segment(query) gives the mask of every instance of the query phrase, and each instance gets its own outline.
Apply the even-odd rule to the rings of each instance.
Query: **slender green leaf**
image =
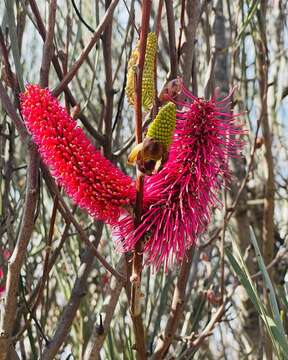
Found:
[[[268,295],[274,319],[276,323],[279,330],[285,338],[285,333],[281,319],[274,289],[267,270],[262,256],[253,230],[250,226],[250,231],[251,235],[250,238],[255,250],[256,257],[260,270],[263,275],[265,285],[268,289]]]
[[[19,43],[17,35],[15,19],[14,10],[13,8],[14,4],[14,0],[5,0],[5,5],[7,13],[7,21],[9,28],[9,34],[10,38],[13,57],[15,65],[16,71],[17,80],[18,80],[21,91],[24,91],[24,87],[23,76],[20,58],[20,53],[18,45]]]
[[[278,289],[278,293],[282,302],[285,307],[286,312],[288,312],[288,302],[286,294],[283,286],[279,286]]]
[[[267,316],[266,318],[268,322],[268,325],[275,339],[281,347],[285,355],[286,354],[287,356],[288,352],[288,343],[286,338],[281,332],[281,331],[274,321],[271,317]]]
[[[232,253],[227,247],[225,251],[227,257],[236,274],[237,274],[239,279],[241,283],[244,287],[248,294],[248,295],[259,313],[262,314],[262,311],[260,306],[259,305],[259,299],[253,285],[250,282],[244,271],[242,270],[233,254]]]

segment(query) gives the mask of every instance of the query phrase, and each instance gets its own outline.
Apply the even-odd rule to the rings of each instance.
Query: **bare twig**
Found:
[[[87,279],[91,271],[93,263],[94,257],[93,253],[91,253],[89,249],[86,249],[85,253],[82,257],[83,261],[78,271],[77,278],[74,284],[70,298],[57,324],[57,327],[52,339],[49,343],[45,348],[42,355],[42,360],[53,360],[57,354],[58,351],[65,340],[68,334],[80,304],[81,300],[86,294],[87,283]],[[93,244],[96,248],[100,240],[102,232],[103,225],[99,222],[95,240]]]
[[[30,137],[21,119],[17,113],[15,108],[9,98],[1,81],[0,83],[0,98],[3,106],[9,116],[13,121],[16,127],[19,134],[21,140],[25,143],[28,141],[30,141]]]
[[[167,17],[168,30],[169,42],[169,49],[170,67],[170,71],[168,77],[169,80],[173,79],[177,77],[177,73],[178,65],[176,48],[175,27],[175,20],[174,15],[173,2],[169,0],[165,0],[166,9]]]
[[[35,0],[29,0],[31,8],[35,17],[38,28],[39,34],[45,42],[46,36],[46,31],[45,26],[42,20],[37,4]],[[104,136],[95,129],[93,127],[83,113],[79,113],[79,118],[87,130],[100,144],[104,144]],[[52,59],[53,65],[59,79],[62,80],[64,76],[58,59],[55,54]],[[78,105],[76,100],[67,86],[64,89],[66,95],[72,107]]]
[[[71,0],[73,7],[79,19],[86,27],[90,32],[94,33],[94,29],[88,24],[82,16],[81,12],[80,11],[77,7],[75,1],[76,0]]]
[[[8,270],[6,286],[6,292],[3,310],[1,319],[0,342],[0,346],[1,350],[0,357],[1,360],[6,360],[9,350],[14,323],[17,306],[17,296],[20,273],[21,269],[26,253],[27,247],[31,237],[34,226],[34,215],[37,203],[38,195],[38,171],[39,161],[37,152],[34,145],[30,145],[28,150],[27,171],[27,177],[26,194],[22,220],[19,235],[11,257],[8,264]]]
[[[190,248],[190,250],[186,252],[186,257],[183,261],[174,291],[170,314],[166,326],[164,333],[158,340],[152,359],[154,360],[163,359],[165,356],[172,342],[180,321],[184,306],[185,302],[185,292],[191,266],[193,258],[193,254]]]
[[[31,315],[29,319],[26,320],[25,325],[13,338],[13,341],[19,340],[23,334],[27,329],[33,316],[33,314],[36,310],[39,303],[38,298],[41,299],[41,292],[43,292],[44,288],[42,285],[46,282],[52,269],[56,262],[59,256],[68,235],[68,231],[72,222],[66,222],[66,224],[59,244],[55,250],[54,250],[52,255],[46,268],[43,270],[43,274],[36,285],[31,294],[29,294],[29,298],[26,303],[19,308],[17,316],[20,319],[22,315],[28,308],[32,307],[30,311]],[[75,205],[74,210],[77,209]]]
[[[59,201],[59,210],[64,218],[72,223],[79,234],[80,238],[86,245],[94,255],[107,270],[113,275],[121,282],[125,282],[127,280],[113,268],[99,253],[95,247],[90,241],[86,235],[84,231],[75,218],[66,204],[61,194],[49,172],[45,165],[42,162],[41,167],[43,174],[43,176],[49,189],[52,193],[58,197]]]
[[[180,61],[181,53],[182,41],[182,37],[185,26],[185,14],[186,0],[182,0],[181,3],[181,7],[180,24],[179,34],[178,41],[177,52],[177,56],[178,64]]]
[[[111,158],[111,148],[112,128],[113,108],[114,92],[113,88],[112,69],[112,56],[111,52],[112,32],[112,20],[107,25],[104,33],[102,38],[103,44],[103,56],[105,59],[104,65],[105,71],[105,116],[104,120],[105,128],[105,138],[106,140],[104,146],[104,151],[107,158]],[[111,0],[105,0],[105,8],[107,12],[111,4]]]
[[[44,43],[42,61],[40,72],[40,86],[44,88],[48,86],[49,74],[50,67],[54,51],[53,43],[54,31],[55,21],[56,15],[57,1],[55,0],[51,0],[50,5],[49,11],[48,26],[46,38]]]
[[[201,334],[193,341],[190,344],[183,354],[182,353],[180,359],[182,360],[186,359],[188,360],[189,359],[191,354],[191,350],[195,351],[196,349],[200,347],[200,346],[207,337],[211,335],[211,333],[215,326],[220,321],[222,317],[225,312],[225,304],[223,303],[218,309],[212,317],[207,325]]]
[[[94,46],[100,38],[101,35],[111,21],[115,8],[120,0],[112,0],[101,22],[98,26],[89,42],[84,49],[70,70],[63,78],[61,81],[53,91],[54,96],[58,96],[65,88],[70,82],[76,74],[80,67],[83,63],[87,57]]]
[[[133,322],[136,344],[137,358],[142,359],[146,359],[146,351],[144,331],[141,315],[141,279],[143,255],[142,254],[142,238],[136,245],[133,254],[132,266],[131,285],[131,314]],[[149,21],[152,2],[151,0],[147,0],[142,5],[142,14],[140,40],[139,51],[139,57],[137,65],[136,81],[135,108],[135,113],[136,129],[135,127],[136,143],[138,144],[142,142],[142,111],[141,107],[142,99],[142,82],[146,48],[147,37],[149,28]],[[143,204],[143,175],[139,174],[138,173],[136,181],[136,194],[135,217],[135,226],[136,228],[141,221],[142,210]]]
[[[113,318],[114,311],[119,299],[120,294],[124,284],[114,279],[111,282],[111,286],[107,295],[106,295],[104,303],[100,312],[100,314],[105,316],[103,323],[103,330],[100,332],[96,323],[92,333],[87,345],[84,356],[84,360],[99,360],[99,353],[103,345],[105,339],[109,330],[110,324]],[[116,269],[121,275],[126,276],[126,265],[125,256],[121,256]]]
[[[185,46],[182,50],[183,54],[183,62],[182,66],[183,74],[183,81],[186,86],[189,86],[192,72],[192,66],[194,51],[196,36],[196,31],[200,18],[201,11],[200,6],[200,1],[186,0],[186,9],[188,20],[188,24],[184,27],[185,39]]]

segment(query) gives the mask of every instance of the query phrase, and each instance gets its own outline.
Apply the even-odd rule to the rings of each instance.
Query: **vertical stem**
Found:
[[[6,360],[8,355],[9,349],[11,344],[11,340],[17,308],[17,298],[20,273],[27,249],[28,244],[30,240],[34,226],[34,216],[37,203],[38,193],[38,171],[39,159],[35,147],[31,144],[28,151],[27,170],[27,176],[26,193],[22,220],[19,235],[11,257],[8,263],[8,271],[6,285],[6,292],[5,299],[1,313],[2,313],[1,323],[0,346],[1,350],[0,355],[0,360]]]
[[[193,260],[194,252],[190,249],[186,251],[186,256],[182,262],[182,263],[177,281],[175,285],[171,307],[170,312],[167,323],[165,328],[164,333],[158,340],[151,360],[160,360],[166,358],[169,348],[174,338],[175,334],[177,330],[183,314],[184,307],[185,303],[185,294],[190,272],[191,271],[191,267]]]
[[[169,72],[168,79],[171,80],[177,77],[177,73],[178,65],[176,47],[175,25],[175,19],[174,15],[173,2],[168,0],[165,0],[166,11],[167,15],[167,24],[168,28],[169,44],[170,70]]]
[[[263,255],[265,263],[268,264],[272,261],[273,257],[274,241],[274,209],[275,205],[274,201],[275,193],[274,162],[272,152],[272,144],[271,131],[269,122],[267,98],[268,88],[268,53],[266,29],[265,23],[267,10],[267,0],[262,0],[260,3],[260,9],[258,14],[259,32],[259,38],[256,42],[257,54],[258,70],[261,105],[261,124],[263,133],[265,149],[265,157],[267,169],[267,179],[265,189],[264,211],[263,218],[262,236],[263,242]],[[273,358],[272,344],[268,336],[266,336],[265,347],[266,356],[268,360]],[[268,293],[264,289],[264,302],[269,307]],[[272,269],[269,270],[270,276],[272,276]]]
[[[141,278],[143,257],[142,253],[143,239],[140,239],[136,245],[133,254],[131,283],[131,313],[135,335],[137,358],[142,359],[146,359],[146,351],[143,325],[141,317]],[[147,37],[149,28],[149,20],[152,3],[152,0],[143,1],[142,8],[141,30],[140,35],[139,57],[137,66],[136,81],[135,108],[135,117],[136,125],[135,129],[136,143],[138,144],[142,142],[142,110],[141,106],[142,100],[142,82],[146,48]],[[135,216],[134,226],[136,227],[140,224],[143,204],[143,175],[137,173],[136,188],[136,201],[134,214]]]
[[[113,86],[112,65],[112,54],[111,50],[112,38],[112,20],[111,20],[103,34],[102,38],[103,42],[103,51],[105,74],[105,121],[104,119],[105,127],[105,138],[104,153],[107,158],[111,158],[111,151],[112,129],[113,108],[114,94]],[[105,10],[108,10],[112,0],[105,0]]]

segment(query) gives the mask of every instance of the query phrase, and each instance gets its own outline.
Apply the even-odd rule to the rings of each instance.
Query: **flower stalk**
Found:
[[[141,278],[143,262],[142,248],[143,246],[143,239],[140,238],[133,251],[131,282],[131,304],[130,309],[132,317],[136,342],[137,357],[140,359],[146,359],[146,350],[143,325],[141,317],[141,300],[142,296],[141,291]],[[134,107],[136,124],[135,128],[136,142],[139,145],[142,141],[142,111],[141,107],[142,101],[142,87],[143,73],[145,58],[146,46],[149,27],[149,21],[152,3],[152,0],[148,0],[142,3],[142,11],[141,28],[139,50],[139,57],[135,77],[135,90],[136,90]],[[143,186],[144,182],[143,175],[137,171],[136,188],[136,201],[134,213],[134,228],[136,229],[139,225],[141,221],[143,202]]]

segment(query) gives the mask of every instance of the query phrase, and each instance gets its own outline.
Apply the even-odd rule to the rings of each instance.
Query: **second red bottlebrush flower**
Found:
[[[110,224],[115,223],[125,207],[132,205],[135,200],[135,184],[131,179],[114,166],[95,149],[82,130],[53,96],[48,89],[42,89],[37,85],[28,85],[25,92],[21,96],[21,110],[27,127],[40,152],[42,158],[51,170],[53,175],[71,198],[81,207],[86,209],[91,216]]]
[[[228,161],[244,144],[236,136],[243,133],[242,126],[235,124],[235,115],[225,110],[230,100],[229,96],[221,101],[217,101],[214,97],[208,101],[197,98],[183,87],[182,91],[188,101],[176,102],[179,108],[176,115],[176,126],[173,141],[170,147],[169,157],[162,170],[145,180],[144,209],[141,223],[135,231],[133,227],[133,219],[126,217],[120,222],[115,232],[119,239],[119,245],[123,246],[126,251],[132,249],[139,240],[144,236],[145,240],[143,250],[146,260],[157,268],[163,263],[166,269],[169,263],[182,260],[185,255],[185,251],[195,243],[197,237],[205,231],[210,220],[213,208],[221,205],[218,194],[222,186],[230,177]]]

